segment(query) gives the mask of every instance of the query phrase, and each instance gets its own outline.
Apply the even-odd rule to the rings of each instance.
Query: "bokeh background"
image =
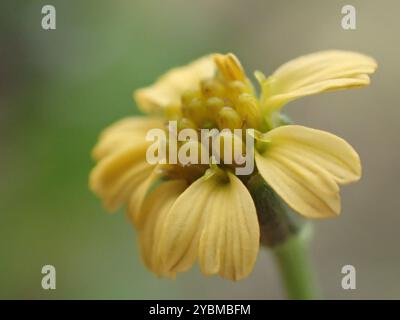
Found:
[[[90,151],[100,131],[115,120],[139,113],[131,97],[133,89],[149,84],[165,70],[211,52],[235,52],[248,70],[259,69],[269,74],[282,63],[299,55],[330,48],[360,51],[376,58],[380,66],[369,88],[309,97],[290,103],[285,110],[298,123],[332,132],[346,139],[359,151],[363,164],[363,178],[359,183],[342,189],[343,209],[340,218],[315,222],[315,237],[310,251],[325,298],[334,299],[400,298],[400,233],[399,190],[400,172],[399,123],[400,45],[397,39],[400,28],[400,1],[328,1],[309,0],[297,1],[217,1],[213,0],[193,1],[181,0],[103,1],[15,1],[7,0],[0,3],[0,298],[45,299],[132,299],[239,298],[276,299],[285,298],[271,254],[261,251],[254,272],[245,280],[235,283],[215,277],[203,277],[197,268],[178,276],[176,281],[157,279],[143,267],[137,252],[134,232],[122,211],[115,215],[108,215],[88,189],[88,174],[92,166]],[[44,4],[53,4],[57,11],[57,30],[47,31],[41,29],[41,9]],[[347,264],[355,265],[357,273],[357,290],[344,291],[341,287],[341,267]],[[46,264],[55,265],[57,272],[57,289],[46,291],[41,288],[41,267]],[[353,4],[357,11],[357,29],[353,31],[342,30],[341,9],[344,4]]]

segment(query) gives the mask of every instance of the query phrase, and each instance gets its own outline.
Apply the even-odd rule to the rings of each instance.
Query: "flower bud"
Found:
[[[193,129],[197,129],[196,125],[190,119],[186,118],[182,118],[178,120],[178,131],[185,129],[189,129],[187,128]]]
[[[213,98],[209,98],[206,102],[206,105],[208,109],[208,112],[213,115],[216,116],[221,109],[225,106],[224,100],[220,98],[215,97],[211,97]]]
[[[201,83],[201,91],[204,97],[208,98],[215,97],[221,97],[225,94],[225,89],[221,82],[214,79],[206,79],[208,80],[203,80]]]
[[[181,99],[183,105],[189,105],[190,103],[193,99],[201,97],[201,93],[199,91],[191,90],[187,90],[182,94]]]
[[[245,147],[246,147],[241,137],[228,130],[225,129],[218,134],[213,140],[213,146],[212,148],[213,152],[213,156],[220,161],[223,165],[228,166],[234,166],[238,164],[241,160],[242,156],[245,155],[246,150]]]
[[[225,128],[231,129],[231,130],[242,127],[242,120],[239,114],[233,109],[229,107],[223,107],[219,112],[217,118],[217,123],[219,127],[221,130]]]
[[[183,105],[183,109],[182,112],[184,117],[189,118],[193,121],[196,125],[201,126],[203,122],[207,121],[207,109],[203,102],[200,98],[194,98],[188,103]]]
[[[225,55],[219,54],[214,55],[214,60],[218,68],[225,80],[229,82],[230,81],[238,80],[242,81],[246,79],[245,73],[239,61],[236,57],[236,56],[230,53]]]
[[[257,99],[252,95],[245,93],[240,95],[237,101],[236,105],[236,109],[244,121],[247,127],[252,128],[259,129],[261,125],[262,121],[262,114]]]

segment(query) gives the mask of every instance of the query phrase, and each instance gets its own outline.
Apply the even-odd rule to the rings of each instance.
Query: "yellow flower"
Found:
[[[209,275],[218,274],[227,279],[237,280],[246,277],[252,271],[259,249],[260,229],[254,202],[244,182],[246,178],[235,175],[233,168],[237,165],[223,162],[219,165],[190,164],[185,166],[178,164],[151,164],[146,161],[146,151],[150,144],[145,138],[148,130],[154,128],[165,128],[166,120],[177,120],[179,130],[186,128],[213,128],[231,130],[232,145],[242,138],[232,133],[234,129],[254,129],[256,170],[282,199],[297,212],[308,218],[318,218],[339,215],[340,208],[339,184],[346,184],[358,180],[361,175],[360,159],[352,147],[342,139],[330,133],[297,125],[284,125],[281,110],[284,105],[297,98],[324,92],[366,86],[369,82],[368,74],[375,72],[376,64],[372,58],[357,53],[341,51],[325,51],[301,57],[283,65],[268,78],[258,71],[254,74],[260,84],[261,94],[257,93],[237,58],[232,54],[215,54],[204,57],[186,66],[169,71],[151,86],[134,92],[134,98],[141,110],[150,116],[129,118],[116,123],[103,132],[92,154],[98,163],[90,175],[90,187],[103,201],[106,208],[113,211],[126,204],[128,214],[137,228],[141,254],[145,265],[157,275],[170,277],[189,269],[197,260],[203,273]]]

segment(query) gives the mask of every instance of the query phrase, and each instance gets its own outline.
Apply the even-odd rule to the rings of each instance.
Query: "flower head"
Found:
[[[103,201],[106,208],[113,211],[126,204],[128,214],[137,228],[141,254],[147,267],[158,275],[173,277],[178,272],[187,271],[197,260],[204,274],[218,274],[228,279],[237,280],[246,277],[252,270],[258,253],[260,238],[260,228],[254,203],[245,183],[246,177],[235,175],[234,169],[238,164],[225,161],[226,153],[221,158],[221,163],[157,164],[146,162],[146,153],[151,143],[145,139],[148,130],[155,128],[166,130],[165,122],[169,120],[177,121],[178,131],[189,128],[199,131],[204,128],[221,130],[217,137],[225,147],[240,145],[247,153],[245,136],[236,134],[235,129],[254,130],[255,148],[250,150],[255,156],[256,170],[277,194],[295,211],[307,218],[321,218],[339,215],[340,209],[339,185],[357,181],[361,175],[360,159],[352,147],[342,139],[330,133],[297,125],[287,125],[281,108],[294,99],[323,92],[364,86],[370,83],[368,75],[375,71],[376,63],[372,58],[357,53],[341,51],[325,51],[301,57],[285,64],[268,77],[257,71],[255,75],[261,91],[259,95],[239,61],[233,54],[215,54],[201,58],[186,66],[171,70],[149,87],[137,90],[133,95],[140,109],[150,116],[128,118],[116,123],[103,132],[93,152],[97,164],[90,175],[90,187]],[[180,144],[201,149],[209,148],[200,141],[185,141]]]

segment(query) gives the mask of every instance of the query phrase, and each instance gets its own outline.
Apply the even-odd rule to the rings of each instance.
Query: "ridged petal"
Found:
[[[127,212],[129,217],[135,225],[140,224],[143,219],[146,215],[146,210],[141,210],[146,197],[148,192],[152,186],[156,181],[158,179],[162,176],[162,172],[160,169],[160,165],[153,165],[152,168],[152,172],[132,191],[128,201],[128,208]]]
[[[146,150],[150,143],[145,138],[148,130],[161,127],[163,122],[159,119],[155,118],[148,118],[137,117],[133,118],[127,118],[119,121],[103,131],[93,151],[93,156],[99,162],[91,172],[89,182],[91,190],[101,198],[105,207],[110,211],[115,211],[121,206],[125,204],[131,196],[134,190],[146,180],[155,166],[150,164],[146,160]]]
[[[116,122],[104,130],[101,134],[97,143],[92,152],[93,158],[98,161],[103,158],[122,147],[144,141],[148,130],[155,128],[162,128],[163,124],[163,119],[152,117],[128,117],[130,118],[125,118]]]
[[[331,51],[324,51],[306,55],[290,61],[280,67],[268,78],[261,81],[263,91],[261,101],[264,110],[277,110],[285,104],[297,98],[324,92],[367,86],[370,81],[368,75],[373,73],[376,69],[377,65],[374,59],[368,56],[354,52],[333,50]]]
[[[91,172],[89,180],[89,184],[92,191],[102,199],[104,205],[109,211],[114,212],[122,205],[126,203],[132,192],[136,187],[146,179],[151,172],[154,166],[149,164],[146,159],[147,142],[140,143],[121,148],[117,151],[102,159]]]
[[[345,184],[358,180],[361,175],[361,165],[358,155],[350,145],[342,139],[332,134],[322,131],[294,125],[280,127],[272,130],[266,134],[265,138],[271,141],[265,151],[261,154],[256,154],[256,162],[259,172],[271,187],[295,210],[305,216],[314,218],[333,216],[340,213],[340,200],[338,184]]]
[[[165,268],[174,272],[188,270],[198,257],[201,269],[206,274],[218,274],[227,279],[238,280],[247,276],[252,270],[257,256],[259,245],[259,227],[254,203],[247,189],[237,177],[228,172],[228,181],[222,181],[215,175],[198,179],[180,196],[170,210],[164,222],[159,243],[159,253]]]
[[[151,271],[160,276],[174,277],[175,272],[171,272],[162,268],[160,257],[157,252],[157,245],[159,241],[160,232],[164,224],[165,217],[172,206],[181,193],[186,189],[187,183],[183,180],[174,180],[163,183],[147,196],[147,197],[141,208],[142,211],[145,212],[143,222],[138,228],[139,245],[142,258],[145,264]]]

